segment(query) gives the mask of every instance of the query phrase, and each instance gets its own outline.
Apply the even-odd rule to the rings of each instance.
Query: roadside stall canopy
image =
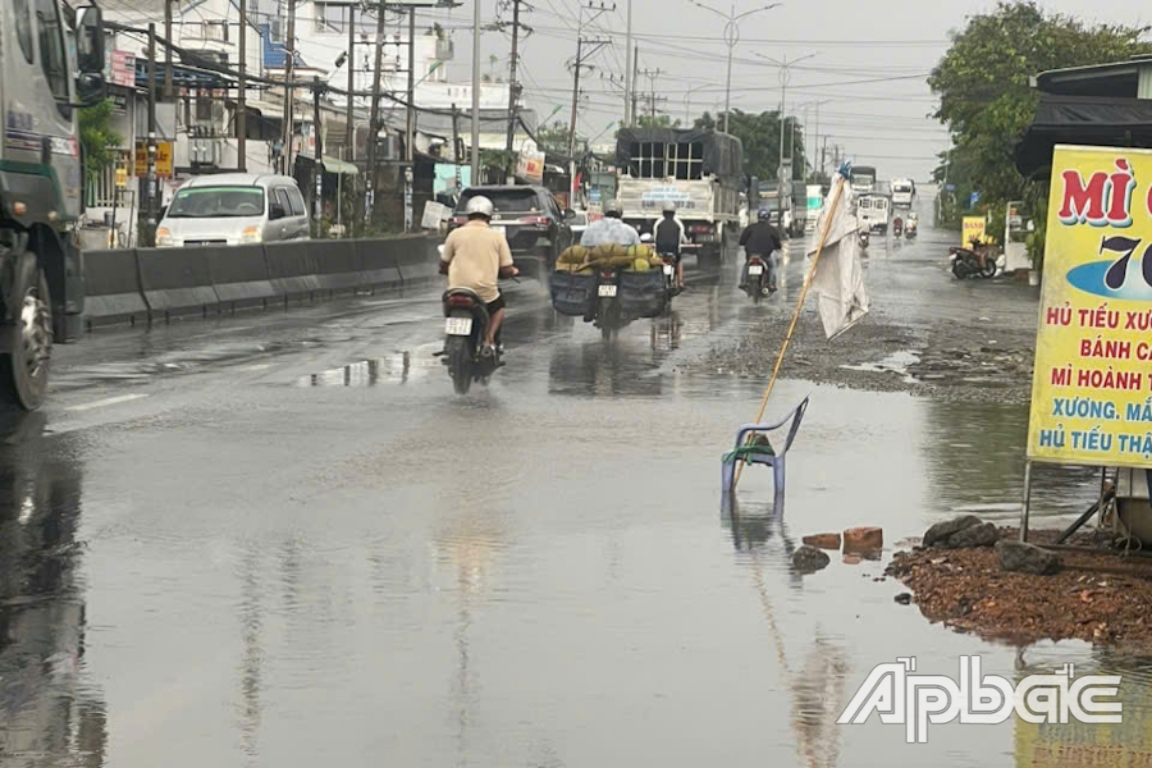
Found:
[[[1071,96],[1043,94],[1035,119],[1016,148],[1016,167],[1026,177],[1043,177],[1050,173],[1054,148],[1058,144],[1143,148],[1152,148],[1152,100],[1129,98]]]

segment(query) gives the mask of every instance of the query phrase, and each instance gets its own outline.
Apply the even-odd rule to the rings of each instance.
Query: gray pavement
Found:
[[[959,654],[982,653],[986,672],[1017,676],[1017,651],[948,632],[892,601],[900,585],[879,581],[883,563],[841,564],[805,579],[788,570],[788,556],[803,534],[881,524],[890,545],[961,509],[1011,522],[1019,493],[1026,412],[1020,405],[969,404],[784,381],[772,402],[776,414],[811,392],[812,406],[792,457],[784,521],[772,516],[770,478],[749,472],[737,516],[719,510],[720,456],[755,409],[763,382],[688,371],[709,349],[738,341],[767,317],[787,317],[804,265],[794,247],[782,296],[756,308],[736,290],[734,261],[718,275],[694,274],[672,317],[634,323],[610,346],[591,327],[555,316],[535,282],[512,286],[507,365],[488,388],[459,399],[435,357],[441,330],[437,289],[146,329],[105,330],[58,351],[50,403],[43,414],[9,423],[0,465],[7,486],[0,521],[0,766],[219,766],[1012,765],[1023,733],[1010,724],[980,730],[940,726],[930,744],[910,749],[899,726],[835,726],[834,719],[874,665],[917,654],[922,670],[954,675]],[[1035,305],[1025,289],[1009,283],[956,283],[945,272],[947,234],[927,232],[918,244],[874,244],[868,272],[879,315],[914,328],[942,321],[1034,324]],[[1089,479],[1073,474],[1039,495],[1054,515],[1076,512]],[[1029,648],[1027,665],[1071,658],[1088,667],[1099,662],[1086,647]]]

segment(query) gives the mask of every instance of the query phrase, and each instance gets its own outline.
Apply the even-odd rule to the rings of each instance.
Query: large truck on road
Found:
[[[83,179],[77,117],[79,107],[95,104],[104,97],[104,33],[101,12],[94,5],[73,10],[59,0],[0,0],[0,405],[32,411],[42,403],[46,389],[53,340],[63,341],[79,333],[84,296],[82,261],[63,229],[77,220],[81,210]]]
[[[618,133],[616,159],[619,176],[617,194],[624,220],[643,233],[651,231],[668,203],[674,204],[690,242],[684,251],[697,253],[702,261],[716,262],[721,259],[727,246],[735,243],[739,238],[743,155],[740,139],[727,134],[711,131],[676,129],[623,129]]]

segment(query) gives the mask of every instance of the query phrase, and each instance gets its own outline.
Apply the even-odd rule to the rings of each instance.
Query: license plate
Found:
[[[673,266],[666,263],[663,267],[663,271],[665,275],[673,275],[675,270]]]
[[[617,286],[613,284],[603,284],[599,286],[599,297],[604,298],[614,298],[617,294]]]
[[[452,336],[470,336],[472,331],[473,323],[473,318],[467,317],[449,317],[446,322],[446,334]]]
[[[749,274],[756,276],[764,274],[764,267],[757,265],[753,265],[749,267]]]

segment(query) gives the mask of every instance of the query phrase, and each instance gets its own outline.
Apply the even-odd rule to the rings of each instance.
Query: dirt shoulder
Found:
[[[909,587],[922,614],[932,622],[941,622],[957,631],[970,632],[984,638],[1026,644],[1044,640],[1076,639],[1100,644],[1146,649],[1152,646],[1152,560],[1102,551],[1098,553],[1058,551],[1064,568],[1051,577],[1003,572],[993,548],[957,550],[919,548],[896,554],[886,572]],[[1053,541],[1057,531],[1034,532],[1033,541]],[[1017,532],[1012,529],[1001,529],[1002,538],[1016,539]]]

